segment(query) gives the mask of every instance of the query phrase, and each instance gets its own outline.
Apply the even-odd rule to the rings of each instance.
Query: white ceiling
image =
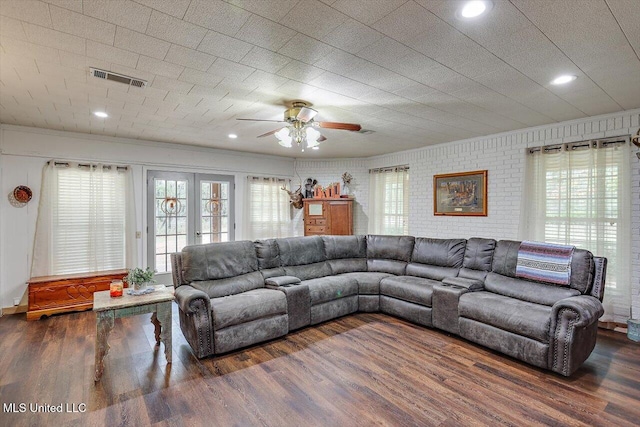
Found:
[[[109,0],[0,0],[0,122],[4,123],[95,134],[171,142],[296,157],[354,157],[376,155],[521,128],[640,107],[640,5],[638,0],[496,0],[490,13],[472,22],[455,19],[460,2],[449,0],[141,0],[131,1]],[[318,152],[281,148],[274,137],[255,138],[279,126],[275,123],[235,121],[239,118],[281,119],[285,101],[308,100],[319,111],[318,120],[360,123],[371,135],[323,129],[326,140]],[[147,80],[150,86],[140,89],[90,77],[88,67],[96,67]],[[579,76],[575,82],[561,87],[548,84],[555,76],[566,73]],[[111,117],[102,120],[91,114],[104,109]],[[237,133],[238,139],[227,139],[228,133]]]

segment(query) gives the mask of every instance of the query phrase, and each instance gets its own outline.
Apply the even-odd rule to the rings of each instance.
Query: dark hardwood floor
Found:
[[[533,367],[442,332],[424,328],[381,314],[357,314],[299,331],[277,340],[220,357],[198,360],[193,356],[179,328],[174,303],[173,348],[174,363],[167,366],[162,349],[154,348],[153,328],[147,315],[116,320],[102,382],[93,384],[95,315],[91,312],[60,315],[29,323],[22,314],[0,318],[0,425],[5,426],[92,426],[162,425],[167,426],[370,426],[562,425],[617,426],[640,424],[640,345],[627,340],[624,334],[600,330],[596,349],[584,366],[569,379]],[[86,408],[86,412],[31,413],[28,404],[63,406],[62,411]],[[6,404],[27,404],[26,413],[6,413]]]

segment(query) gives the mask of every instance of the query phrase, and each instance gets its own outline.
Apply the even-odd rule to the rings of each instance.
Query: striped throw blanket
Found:
[[[520,246],[518,253],[516,272],[516,277],[567,286],[570,282],[571,272],[571,263],[573,252],[576,247],[548,243],[523,241]]]

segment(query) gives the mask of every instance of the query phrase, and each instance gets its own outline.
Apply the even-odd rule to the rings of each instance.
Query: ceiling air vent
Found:
[[[135,87],[142,88],[146,87],[147,82],[143,80],[104,70],[94,68],[90,68],[90,74],[95,77],[101,79],[108,80],[116,82],[121,83]]]

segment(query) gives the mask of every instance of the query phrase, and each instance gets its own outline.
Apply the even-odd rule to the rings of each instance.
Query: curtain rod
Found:
[[[247,178],[249,178],[253,180],[264,180],[275,179],[279,181],[291,181],[291,179],[289,178],[274,177],[262,176],[250,176]]]
[[[627,137],[619,137],[603,139],[589,140],[582,141],[571,143],[558,144],[546,146],[530,148],[527,153],[531,154],[538,152],[545,152],[560,151],[564,150],[567,151],[585,147],[604,148],[618,144],[625,144],[629,139],[628,135]]]
[[[397,172],[408,171],[409,169],[409,165],[400,165],[398,166],[393,166],[389,167],[377,168],[369,169],[369,173],[373,173],[388,172],[392,171]]]
[[[118,166],[106,165],[102,165],[103,169],[110,170],[114,167],[119,171],[124,171],[128,170],[128,166]],[[84,163],[78,163],[76,167],[83,168],[95,168],[99,165],[94,164]],[[54,166],[71,167],[71,162],[62,162],[54,161]],[[49,165],[52,161],[47,161],[46,164]]]

